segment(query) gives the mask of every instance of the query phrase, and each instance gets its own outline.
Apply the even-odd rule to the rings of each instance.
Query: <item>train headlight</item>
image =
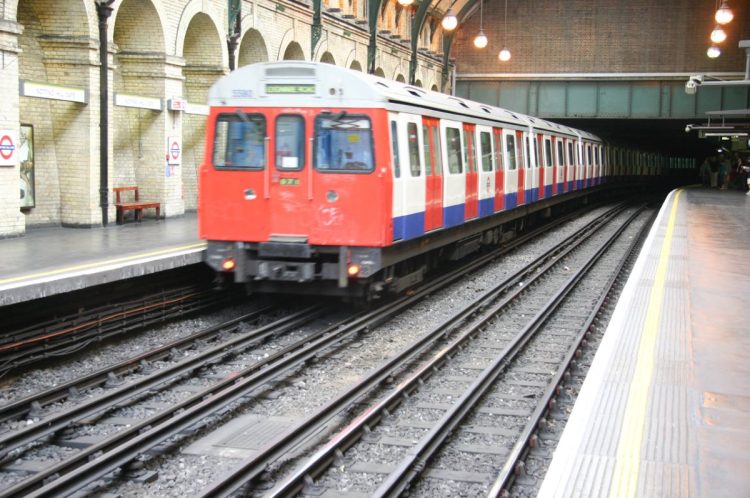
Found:
[[[236,266],[236,261],[232,258],[227,258],[222,261],[221,268],[225,271],[229,271],[233,270]]]
[[[348,266],[347,271],[349,277],[356,277],[360,272],[360,267],[358,264],[354,263],[350,263]]]

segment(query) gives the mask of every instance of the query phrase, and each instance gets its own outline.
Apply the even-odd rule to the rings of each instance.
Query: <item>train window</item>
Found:
[[[499,171],[503,170],[504,166],[503,150],[502,141],[502,134],[495,134],[496,141],[495,145],[496,157],[496,170]]]
[[[546,137],[544,141],[545,143],[545,166],[548,167],[552,167],[552,152],[551,139],[547,138]]]
[[[392,161],[394,173],[395,178],[400,178],[400,161],[398,141],[398,134],[397,123],[394,119],[391,123],[391,137],[392,157]]]
[[[429,128],[425,125],[422,126],[423,136],[423,150],[425,161],[425,172],[426,176],[433,176],[433,156],[432,151],[430,145],[430,139]]]
[[[590,166],[591,164],[591,147],[592,146],[588,145],[586,147],[586,152],[585,159],[586,163],[585,164],[586,166]]]
[[[266,130],[266,121],[264,116],[259,114],[249,114],[239,111],[233,114],[222,114],[218,116],[215,129],[213,157],[213,164],[218,169],[264,169],[266,162],[265,154]]]
[[[410,122],[407,125],[407,139],[409,154],[410,167],[411,177],[419,177],[421,174],[421,169],[419,157],[420,151],[418,141],[418,129],[416,123]]]
[[[456,128],[446,127],[445,131],[446,133],[446,137],[445,144],[446,142],[449,172],[453,174],[462,174],[462,168],[461,155],[462,153],[460,135],[460,131]]]
[[[516,136],[509,134],[505,136],[506,140],[506,144],[507,170],[517,170],[516,140]]]
[[[442,176],[442,160],[440,144],[439,135],[439,130],[437,126],[431,127],[432,133],[432,138],[434,161],[434,172],[435,176]]]
[[[526,150],[525,167],[528,168],[532,168],[531,161],[532,163],[531,151],[529,137],[525,137],[525,152]]]
[[[282,115],[277,118],[276,123],[275,148],[275,163],[277,169],[286,170],[300,170],[304,167],[305,153],[304,141],[305,133],[304,119],[298,115]]]
[[[568,146],[568,165],[574,165],[573,143],[569,141],[567,144]]]
[[[476,165],[476,151],[474,143],[472,139],[472,135],[465,129],[463,131],[464,137],[464,141],[463,156],[464,162],[467,166],[467,172],[474,172],[477,170]]]
[[[335,115],[328,113],[317,116],[315,122],[315,158],[315,168],[320,171],[339,172],[373,172],[373,165],[372,130],[369,118],[363,116],[349,115],[343,112]]]
[[[559,166],[563,166],[564,160],[564,156],[562,139],[558,138],[556,142],[557,150],[556,149],[557,159],[557,165]]]
[[[490,172],[493,170],[492,163],[492,153],[491,134],[490,132],[482,131],[480,134],[480,151],[481,163],[482,171],[486,172]]]

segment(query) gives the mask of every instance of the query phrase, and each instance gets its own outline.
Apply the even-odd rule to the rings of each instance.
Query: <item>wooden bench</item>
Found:
[[[125,186],[123,187],[114,187],[113,191],[115,194],[116,220],[117,224],[124,224],[124,215],[126,211],[134,211],[136,221],[140,222],[143,216],[142,211],[151,208],[155,209],[156,220],[160,219],[160,202],[140,201],[138,186]],[[134,199],[132,202],[122,202],[122,193],[132,191]]]

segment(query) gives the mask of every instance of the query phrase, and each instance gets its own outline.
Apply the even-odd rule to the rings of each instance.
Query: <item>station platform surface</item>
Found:
[[[576,402],[539,493],[538,497],[750,497],[750,197],[739,191],[722,191],[699,188],[685,188],[672,192],[664,204],[626,284]]]
[[[31,228],[21,237],[0,239],[0,306],[12,304],[80,289],[101,284],[166,270],[200,262],[206,244],[198,239],[197,216],[194,212],[183,216],[156,220],[146,218],[141,222],[129,222],[122,225],[110,224],[106,227],[80,228],[53,227],[49,228]]]

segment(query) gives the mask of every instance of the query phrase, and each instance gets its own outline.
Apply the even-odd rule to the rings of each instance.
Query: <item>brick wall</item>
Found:
[[[731,5],[735,12],[735,19],[726,27],[729,37],[723,44],[724,54],[714,61],[706,57],[706,50],[710,44],[709,36],[715,24],[713,17],[715,10],[714,2],[702,0],[564,0],[508,1],[506,44],[513,54],[511,61],[501,64],[496,57],[503,46],[504,2],[500,0],[484,4],[484,30],[490,43],[483,51],[473,47],[473,39],[479,29],[479,11],[457,32],[451,56],[456,59],[457,73],[487,73],[510,72],[522,73],[659,72],[725,72],[745,71],[745,52],[737,47],[739,39],[750,39],[750,0],[731,0]]]

